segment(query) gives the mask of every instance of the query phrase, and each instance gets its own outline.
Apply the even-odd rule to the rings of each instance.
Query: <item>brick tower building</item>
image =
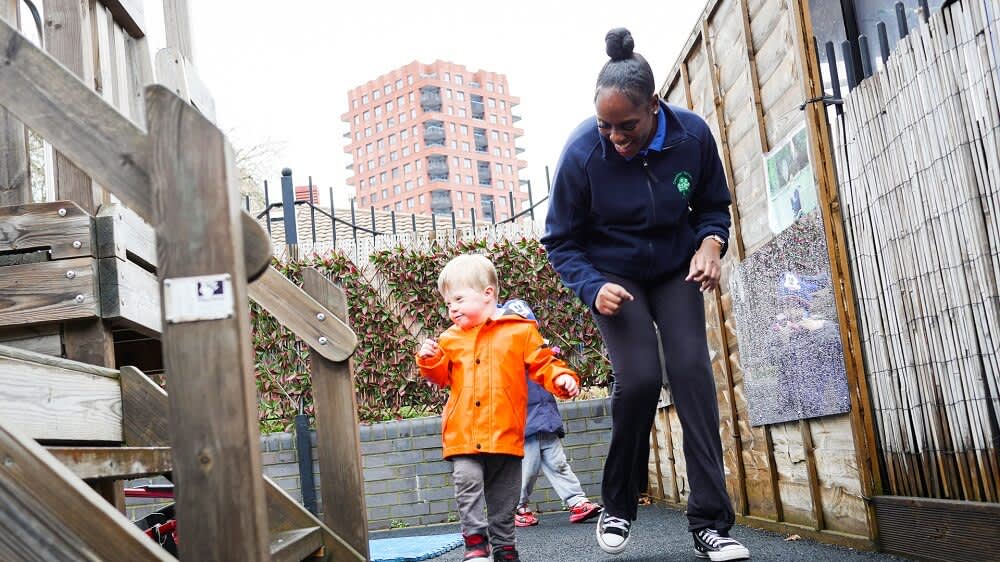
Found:
[[[518,174],[527,163],[517,157],[523,150],[514,141],[524,133],[513,125],[521,118],[512,112],[520,99],[511,95],[505,75],[480,70],[470,73],[464,66],[444,61],[436,61],[432,64],[410,63],[348,91],[349,110],[341,117],[349,126],[345,151],[352,156],[348,184],[354,187],[356,206],[405,213],[450,215],[453,211],[457,219],[469,221],[474,213],[477,221],[504,220],[528,208],[528,193],[521,185]]]

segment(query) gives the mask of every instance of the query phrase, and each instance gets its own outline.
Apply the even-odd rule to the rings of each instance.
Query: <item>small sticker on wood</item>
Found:
[[[164,279],[165,318],[168,323],[178,323],[225,319],[234,316],[234,298],[230,274],[212,275]]]

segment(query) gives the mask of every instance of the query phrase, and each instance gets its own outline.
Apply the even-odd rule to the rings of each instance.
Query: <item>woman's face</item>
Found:
[[[595,104],[598,129],[601,135],[609,139],[619,154],[626,158],[633,158],[646,147],[656,131],[658,103],[654,95],[647,104],[635,105],[625,93],[615,89],[604,88],[599,91]]]

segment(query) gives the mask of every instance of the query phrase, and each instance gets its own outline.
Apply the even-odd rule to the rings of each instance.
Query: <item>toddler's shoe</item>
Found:
[[[465,554],[462,562],[490,562],[490,546],[486,536],[482,534],[474,534],[464,536],[465,548]]]
[[[570,507],[570,523],[578,523],[586,521],[596,516],[601,512],[602,508],[601,506],[588,500],[584,500]]]
[[[519,507],[516,512],[514,520],[516,527],[527,527],[537,525],[539,522],[538,518],[534,515],[532,511],[526,507]]]
[[[504,545],[497,548],[494,552],[494,562],[520,562],[519,554],[513,545]]]
[[[727,536],[722,536],[715,529],[705,528],[693,533],[695,548],[695,553],[697,557],[711,560],[713,562],[720,562],[736,560],[745,560],[750,558],[749,550],[737,540]]]

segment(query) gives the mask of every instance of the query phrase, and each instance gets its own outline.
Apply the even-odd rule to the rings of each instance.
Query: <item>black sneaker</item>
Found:
[[[504,545],[498,547],[493,550],[494,560],[496,562],[520,562],[519,554],[513,545]]]
[[[696,557],[709,559],[714,562],[750,559],[749,550],[737,540],[727,536],[721,536],[715,529],[705,528],[693,533]]]
[[[602,511],[597,521],[596,532],[596,536],[599,547],[605,552],[609,554],[619,554],[624,551],[630,537],[630,521],[611,515],[606,511]]]

